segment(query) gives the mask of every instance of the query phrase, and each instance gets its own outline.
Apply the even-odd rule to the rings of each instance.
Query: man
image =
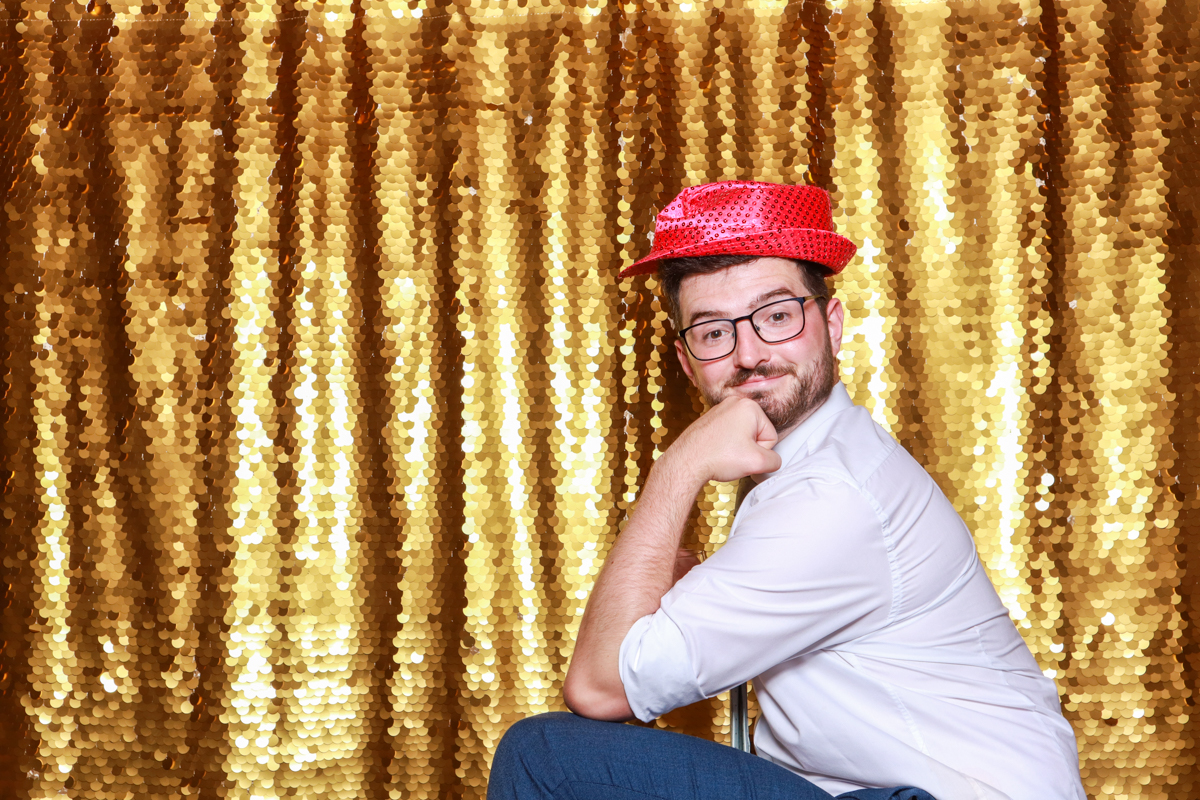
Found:
[[[635,511],[610,553],[586,609],[564,688],[571,714],[548,714],[514,724],[497,751],[488,798],[670,798],[903,798],[915,800],[1083,800],[1073,731],[1061,714],[1054,682],[1043,676],[996,595],[977,557],[970,533],[931,477],[847,395],[834,367],[843,332],[843,308],[825,287],[825,276],[842,270],[857,248],[833,230],[827,194],[817,188],[729,181],[686,189],[658,216],[652,253],[622,274],[658,270],[678,339],[675,349],[684,371],[711,406],[658,458]],[[754,735],[758,757],[698,739],[611,722],[657,715],[721,692],[753,678],[762,713]],[[707,483],[748,477],[757,483],[744,498],[727,543],[702,565],[679,557],[678,546],[695,499]]]

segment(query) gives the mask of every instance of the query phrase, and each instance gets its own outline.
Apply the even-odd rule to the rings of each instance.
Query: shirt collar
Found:
[[[844,385],[840,381],[835,383],[827,400],[796,428],[776,444],[773,451],[780,455],[782,462],[780,469],[772,472],[757,474],[750,477],[758,484],[781,471],[801,453],[806,450],[805,446],[817,432],[823,429],[832,418],[841,412],[853,407],[853,403]]]

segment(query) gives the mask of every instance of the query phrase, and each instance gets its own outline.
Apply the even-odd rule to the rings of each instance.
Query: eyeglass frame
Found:
[[[807,319],[803,304],[808,300],[829,300],[829,295],[814,295],[810,296],[799,296],[774,300],[755,309],[749,314],[732,319],[719,318],[713,319],[707,319],[684,328],[677,333],[688,353],[697,361],[706,363],[726,358],[736,351],[738,339],[738,324],[742,321],[749,321],[753,330],[760,340],[766,344],[778,344],[793,340],[802,335],[807,326]],[[752,320],[753,316],[759,312],[774,305],[797,300],[801,302],[802,317],[803,321],[800,330],[796,333],[786,338],[775,341],[770,341],[764,338],[761,332]],[[686,333],[694,328],[718,322],[728,322],[732,324],[733,330],[733,341],[730,350],[723,355],[710,358],[701,358],[694,353],[686,337]]]

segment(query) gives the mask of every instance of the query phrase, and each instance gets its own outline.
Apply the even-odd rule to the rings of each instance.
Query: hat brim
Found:
[[[857,246],[847,238],[827,230],[804,228],[793,228],[760,233],[722,238],[664,252],[650,254],[621,271],[619,278],[654,272],[660,261],[668,259],[714,255],[749,255],[788,258],[810,261],[829,268],[835,274],[841,272],[857,252]]]

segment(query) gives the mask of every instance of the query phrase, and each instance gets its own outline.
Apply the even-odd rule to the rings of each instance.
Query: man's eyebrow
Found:
[[[749,304],[755,309],[759,308],[769,300],[778,296],[791,297],[797,296],[792,289],[785,287],[781,287],[762,293],[751,300]],[[709,318],[724,319],[731,319],[738,315],[732,315],[728,312],[709,310],[693,312],[688,319],[688,326],[694,325],[698,321]]]
[[[792,289],[785,287],[782,287],[769,291],[759,295],[750,302],[756,308],[760,307],[769,300],[776,297],[783,296],[788,298],[797,296]]]

